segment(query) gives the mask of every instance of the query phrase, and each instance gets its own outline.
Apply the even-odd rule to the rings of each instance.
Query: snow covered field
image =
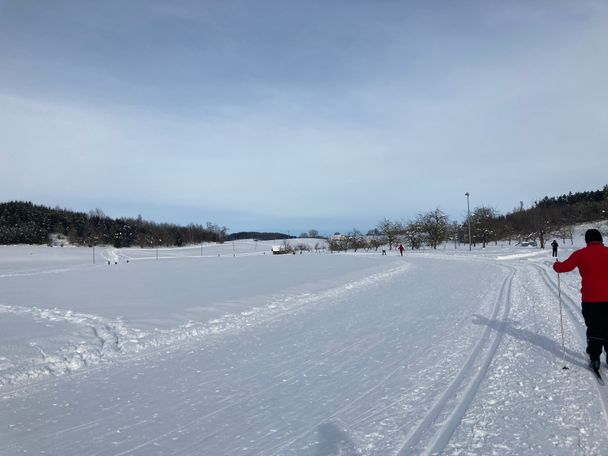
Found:
[[[311,253],[271,256],[269,242],[239,242],[180,249],[107,249],[91,248],[19,246],[0,247],[0,454],[101,455],[399,455],[422,454],[471,455],[608,455],[608,386],[600,387],[586,368],[583,321],[579,309],[579,277],[577,272],[561,276],[567,370],[563,370],[559,304],[550,251],[502,245],[469,251],[467,246],[404,253]],[[583,244],[579,237],[573,246],[560,244],[560,259]]]

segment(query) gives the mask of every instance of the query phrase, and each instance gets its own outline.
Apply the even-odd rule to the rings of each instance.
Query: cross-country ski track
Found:
[[[424,418],[408,435],[405,443],[399,452],[399,456],[404,456],[412,454],[432,454],[440,452],[445,446],[464,415],[481,382],[486,376],[490,364],[499,345],[502,335],[502,331],[493,331],[488,325],[481,335],[463,366]],[[501,286],[499,294],[495,301],[491,321],[506,321],[511,303],[510,290],[516,268],[507,267],[508,273]],[[424,435],[431,435],[427,439]]]
[[[587,368],[577,275],[562,276],[561,298],[564,312],[566,371],[563,364],[556,277],[546,252],[499,249],[469,252],[442,250],[384,256],[372,254],[310,254],[273,258],[237,245],[221,258],[215,252],[196,258],[201,249],[180,259],[178,249],[156,262],[154,252],[114,252],[118,264],[94,266],[62,265],[26,274],[5,268],[1,283],[6,291],[0,309],[7,321],[42,329],[53,337],[32,339],[35,344],[14,353],[32,353],[32,362],[1,353],[0,416],[0,454],[124,455],[301,455],[320,456],[508,454],[602,455],[608,451],[608,388],[599,386]],[[234,289],[228,286],[236,279],[244,281]],[[99,303],[89,291],[97,290]]]

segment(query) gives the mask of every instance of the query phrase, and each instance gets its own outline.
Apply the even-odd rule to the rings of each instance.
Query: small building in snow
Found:
[[[289,253],[285,245],[273,245],[272,248],[272,253],[275,254],[285,254]]]

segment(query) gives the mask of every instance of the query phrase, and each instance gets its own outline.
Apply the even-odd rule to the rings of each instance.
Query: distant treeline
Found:
[[[79,245],[112,245],[116,247],[138,246],[142,247],[163,246],[181,246],[188,243],[223,242],[227,239],[227,228],[208,223],[204,226],[193,224],[184,227],[173,224],[149,222],[141,218],[120,218],[114,219],[107,216],[99,209],[86,213],[73,211],[66,209],[45,207],[41,205],[35,205],[30,202],[9,202],[0,204],[0,244],[45,244],[50,242],[50,235],[57,234],[63,236],[71,243]]]
[[[357,230],[347,234],[332,237],[328,243],[331,251],[365,248],[377,249],[383,245],[388,245],[390,250],[395,245],[403,244],[413,249],[418,249],[424,246],[435,248],[446,241],[485,246],[491,242],[506,241],[510,242],[538,241],[539,247],[543,248],[548,237],[572,240],[575,225],[592,222],[597,223],[598,227],[608,220],[608,185],[601,190],[572,193],[556,197],[544,197],[528,208],[524,208],[522,203],[510,213],[503,215],[493,208],[486,206],[474,207],[462,223],[452,220],[438,208],[418,215],[416,219],[394,221],[385,218],[364,236]]]
[[[558,236],[564,239],[571,238],[573,226],[578,224],[604,221],[608,219],[608,185],[605,185],[601,190],[570,193],[556,197],[545,197],[535,203],[531,208],[525,209],[521,208],[505,215],[496,217],[498,224],[495,234],[517,235],[521,240],[526,238],[539,241],[542,249],[548,236]]]
[[[504,216],[492,207],[482,206],[474,207],[463,223],[452,221],[438,208],[432,211],[419,214],[415,220],[392,221],[384,218],[365,238],[358,230],[334,238],[335,249],[361,248],[371,238],[376,248],[386,243],[391,247],[396,243],[403,243],[415,249],[425,245],[435,248],[444,241],[451,241],[485,245],[500,240],[517,241],[538,240],[542,249],[548,236],[558,236],[565,240],[572,237],[572,227],[577,224],[608,220],[608,184],[600,190],[570,193],[556,197],[544,197],[529,208],[519,207]],[[86,213],[57,208],[51,208],[26,202],[0,203],[0,244],[44,244],[49,242],[52,234],[64,235],[71,243],[82,245],[100,244],[121,247],[179,246],[205,242],[224,242],[228,240],[247,239],[269,240],[274,239],[287,239],[293,237],[280,233],[242,232],[227,235],[227,229],[208,222],[205,226],[193,224],[184,227],[178,225],[145,221],[142,217],[113,219],[107,216],[99,209]],[[318,233],[311,229],[309,237],[315,237]]]
[[[552,206],[562,206],[571,205],[569,206],[582,205],[582,209],[592,209],[596,203],[600,203],[608,199],[608,185],[601,190],[572,193],[573,192],[557,197],[545,197],[536,203],[536,205],[548,208]],[[592,217],[594,215],[592,210],[591,215]]]
[[[227,235],[226,240],[237,240],[246,239],[263,240],[290,239],[295,237],[280,233],[254,232],[239,232]]]

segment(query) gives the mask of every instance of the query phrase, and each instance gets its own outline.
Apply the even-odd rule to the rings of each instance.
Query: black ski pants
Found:
[[[599,359],[603,348],[608,355],[608,302],[582,302],[582,312],[587,329],[586,333],[587,337],[587,349],[590,359]]]

